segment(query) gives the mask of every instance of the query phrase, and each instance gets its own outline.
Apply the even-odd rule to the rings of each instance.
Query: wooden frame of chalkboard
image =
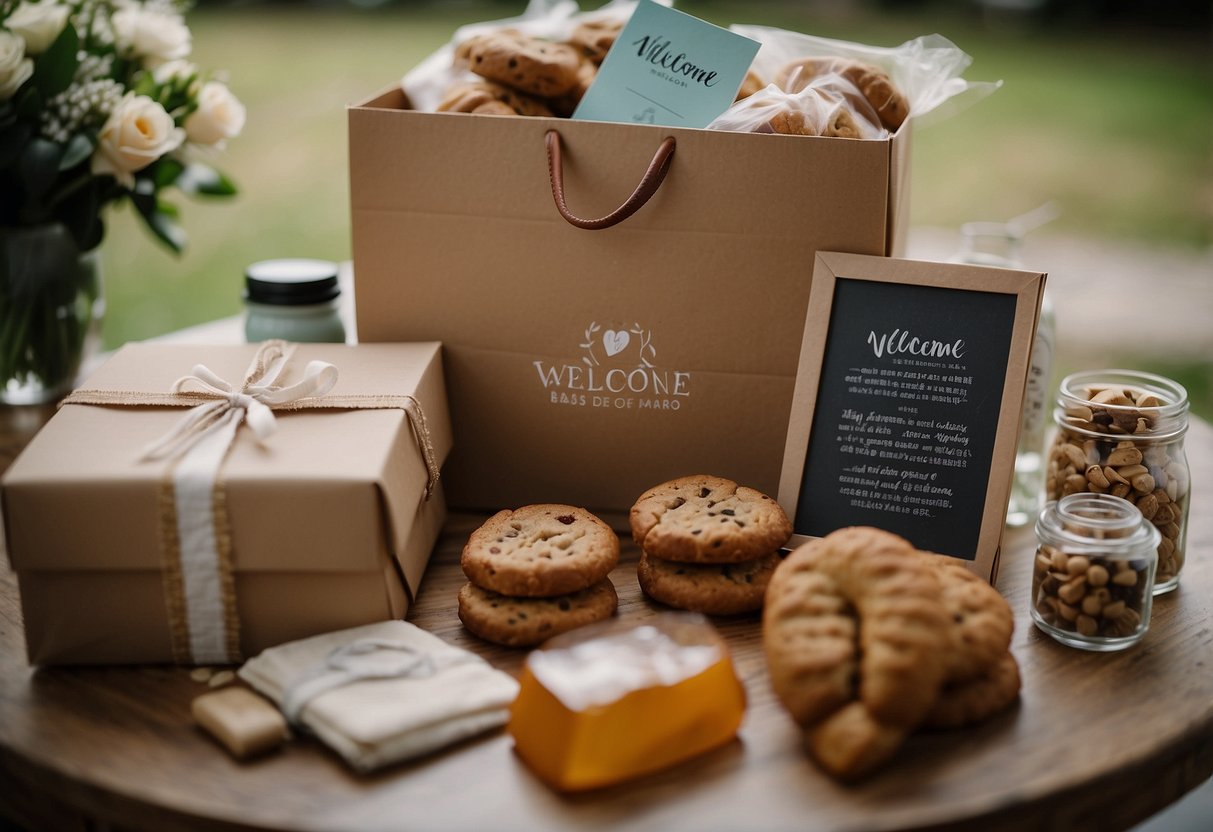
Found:
[[[1031,350],[1046,276],[1039,272],[826,252],[817,253],[779,488],[779,501],[794,523],[793,546],[845,526],[868,525],[898,533],[919,548],[956,558],[986,580],[994,580],[1012,479]]]

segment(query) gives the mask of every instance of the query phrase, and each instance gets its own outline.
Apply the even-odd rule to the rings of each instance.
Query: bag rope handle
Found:
[[[558,212],[570,225],[587,230],[600,230],[616,225],[636,212],[652,197],[664,180],[670,166],[676,143],[675,137],[668,137],[663,140],[635,190],[617,209],[598,219],[586,219],[574,215],[567,206],[563,176],[560,134],[555,130],[549,130],[545,136],[552,193]]]

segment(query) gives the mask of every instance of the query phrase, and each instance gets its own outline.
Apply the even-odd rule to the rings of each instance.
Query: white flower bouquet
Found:
[[[176,252],[186,242],[175,205],[163,197],[172,188],[189,195],[232,196],[236,187],[207,162],[244,127],[245,109],[222,80],[190,64],[191,34],[182,18],[189,0],[0,0],[0,401],[41,401],[72,381],[99,304],[94,252],[104,236],[103,208],[127,199],[157,238]]]
[[[152,232],[172,249],[180,251],[186,237],[175,221],[177,211],[160,193],[171,186],[191,195],[231,196],[236,190],[230,181],[203,161],[243,128],[245,110],[222,81],[209,76],[190,63],[191,35],[183,19],[186,3],[181,0],[19,0],[0,0],[0,188],[5,196],[0,209],[0,228],[59,222],[66,226],[82,252],[92,250],[103,237],[100,209],[117,200],[129,198]]]

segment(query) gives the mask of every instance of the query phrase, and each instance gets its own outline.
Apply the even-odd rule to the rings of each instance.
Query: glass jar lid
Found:
[[[340,295],[338,280],[338,265],[334,262],[315,259],[291,258],[262,261],[251,265],[245,271],[246,300],[255,303],[290,306],[323,303],[334,299]]]
[[[1108,494],[1076,493],[1047,504],[1038,519],[1036,526],[1037,537],[1043,542],[1084,547],[1098,547],[1100,552],[1112,557],[1148,556],[1156,558],[1156,549],[1160,541],[1160,533],[1156,527],[1146,521],[1138,508],[1126,500]]]

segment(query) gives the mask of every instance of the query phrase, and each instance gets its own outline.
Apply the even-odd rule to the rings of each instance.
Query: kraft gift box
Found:
[[[180,663],[236,662],[267,647],[319,633],[403,616],[417,588],[445,516],[444,496],[434,477],[450,450],[452,439],[438,343],[355,345],[289,344],[277,386],[290,386],[311,372],[313,361],[335,368],[336,384],[324,394],[274,410],[274,433],[259,439],[252,417],[238,427],[217,471],[202,526],[221,555],[217,590],[225,654],[199,656],[197,618],[206,608],[183,592],[198,583],[182,553],[195,535],[177,477],[188,465],[173,458],[146,458],[147,448],[180,424],[189,407],[226,397],[197,395],[197,383],[172,394],[174,381],[204,365],[214,376],[239,386],[259,346],[192,346],[140,344],[125,346],[75,392],[17,459],[1,482],[7,549],[18,579],[30,662],[39,664]]]

